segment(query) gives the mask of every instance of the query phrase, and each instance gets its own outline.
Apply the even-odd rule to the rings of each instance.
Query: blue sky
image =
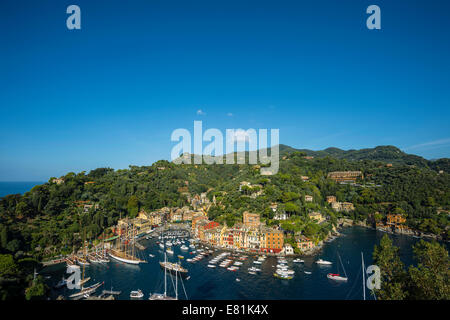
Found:
[[[202,120],[205,128],[244,128],[280,128],[280,142],[297,148],[322,149],[332,146],[345,149],[392,145],[427,158],[449,157],[450,151],[450,45],[448,12],[450,8],[448,1],[368,1],[358,0],[274,1],[196,0],[128,1],[22,1],[2,0],[0,6],[0,181],[43,180],[72,171],[78,172],[99,167],[125,168],[129,165],[149,165],[159,159],[169,159],[174,142],[169,141],[172,131],[178,128],[193,130],[193,120]],[[75,3],[81,7],[81,30],[67,30],[66,25],[66,7]],[[373,3],[381,7],[381,30],[367,30],[365,9]]]

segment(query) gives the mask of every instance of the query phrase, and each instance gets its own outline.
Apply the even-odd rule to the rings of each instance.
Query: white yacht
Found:
[[[332,263],[332,262],[320,259],[315,262],[318,264],[327,265],[331,265]]]
[[[136,291],[131,291],[130,296],[130,298],[142,298],[144,296],[143,292],[139,289]]]

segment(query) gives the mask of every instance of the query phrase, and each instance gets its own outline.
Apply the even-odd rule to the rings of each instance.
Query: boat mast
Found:
[[[133,240],[132,244],[131,253],[133,258],[135,255],[135,240],[136,242],[135,236],[136,232],[135,230],[135,226],[133,222],[132,223],[132,242]]]
[[[175,271],[176,282],[175,286],[175,290],[176,300],[178,300],[178,288],[177,277],[178,279],[177,274],[177,268]]]
[[[363,299],[366,300],[365,287],[365,268],[364,263],[363,252],[361,252],[362,262],[362,275],[363,279],[362,283],[363,285]]]
[[[165,256],[164,271],[164,296],[166,296],[167,288],[167,280],[166,276],[167,258],[167,256],[165,252]]]
[[[85,265],[87,261],[85,256],[83,263],[83,267],[82,282],[83,283],[82,286],[81,290],[82,290],[84,286],[85,272]],[[83,253],[85,253],[85,239],[86,233],[84,228],[83,235]]]
[[[338,257],[344,272],[346,279],[347,277],[347,276],[343,263],[339,254],[338,252]]]

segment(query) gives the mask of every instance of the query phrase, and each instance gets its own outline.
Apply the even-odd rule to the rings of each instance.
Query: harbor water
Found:
[[[250,256],[237,271],[233,272],[219,266],[212,268],[207,267],[209,260],[221,253],[220,249],[196,263],[190,263],[185,260],[199,253],[189,254],[193,250],[182,251],[178,245],[173,247],[174,255],[167,255],[168,261],[177,262],[179,254],[185,257],[180,264],[189,270],[189,278],[178,282],[179,299],[186,299],[183,286],[189,299],[316,299],[321,300],[334,299],[343,300],[350,299],[355,300],[362,299],[363,286],[362,281],[361,252],[363,252],[366,267],[372,264],[373,245],[378,244],[384,233],[371,229],[359,227],[349,227],[341,230],[342,236],[324,245],[321,251],[313,256],[303,257],[304,263],[292,263],[293,258],[287,258],[290,269],[296,271],[292,280],[277,279],[273,276],[277,262],[276,257],[269,257],[260,265],[255,265],[256,256]],[[145,238],[139,241],[147,248],[139,253],[148,263],[136,265],[127,264],[113,260],[105,264],[91,264],[85,268],[86,277],[92,277],[86,286],[99,282],[104,282],[104,286],[98,289],[96,295],[100,294],[104,289],[122,292],[116,299],[130,299],[130,291],[140,289],[144,292],[144,299],[148,299],[150,293],[164,293],[164,272],[158,263],[164,260],[164,254],[154,238],[147,240]],[[407,266],[413,263],[412,245],[420,239],[401,235],[389,235],[393,240],[395,245],[400,247],[400,257]],[[64,264],[44,268],[40,274],[46,278],[49,286],[53,286],[63,277],[66,268]],[[327,279],[327,273],[343,273],[337,254],[338,252],[348,277],[348,282],[337,282]],[[59,290],[52,290],[51,297],[53,299],[60,295],[67,297],[75,291],[64,288]],[[167,274],[167,294],[174,296],[174,278]],[[314,262],[320,258],[333,262],[330,266],[319,265]],[[248,268],[256,266],[262,270],[254,275],[248,273]],[[365,292],[368,299],[373,299],[369,292]],[[154,257],[148,255],[153,253]],[[308,274],[303,271],[312,272]]]

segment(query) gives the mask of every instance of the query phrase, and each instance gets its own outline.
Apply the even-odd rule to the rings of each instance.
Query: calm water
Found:
[[[361,250],[364,254],[366,266],[371,264],[374,244],[378,244],[384,233],[369,229],[358,227],[352,227],[341,230],[344,236],[324,245],[323,250],[313,257],[304,257],[305,264],[292,263],[292,258],[288,258],[288,263],[295,272],[294,278],[290,280],[281,280],[273,277],[276,263],[276,258],[270,257],[261,265],[257,266],[263,270],[256,275],[248,274],[248,268],[254,265],[252,255],[248,258],[237,272],[232,272],[218,266],[214,270],[207,267],[208,261],[220,253],[218,251],[194,264],[182,260],[182,265],[189,269],[190,279],[183,281],[189,299],[362,299]],[[86,274],[92,279],[87,283],[92,284],[98,281],[105,281],[105,289],[111,289],[121,291],[120,299],[129,299],[130,290],[142,289],[146,300],[152,292],[163,292],[163,272],[158,263],[164,259],[163,254],[156,243],[155,239],[141,241],[148,248],[142,253],[150,263],[134,266],[111,260],[110,264],[100,265],[92,264],[86,268]],[[396,245],[401,248],[401,259],[408,265],[412,263],[412,245],[420,239],[414,237],[390,235]],[[339,252],[349,279],[347,283],[337,283],[326,278],[327,273],[338,271],[337,251]],[[62,265],[49,267],[41,271],[41,275],[52,277],[48,280],[49,285],[55,285],[61,278],[66,268]],[[180,250],[178,246],[174,248],[174,256],[168,261],[176,261],[179,253],[187,258],[194,256]],[[320,266],[313,262],[320,258],[334,262],[332,266]],[[66,288],[52,293],[52,297],[62,294],[66,296],[73,293]],[[168,282],[169,293],[174,293],[173,288],[169,275]],[[179,292],[181,299],[185,299],[184,294],[179,282]],[[154,258],[149,258],[148,253],[155,254]],[[305,275],[304,270],[313,272]],[[235,278],[241,279],[239,283]],[[101,293],[101,287],[97,293]]]
[[[0,197],[2,197],[11,194],[23,194],[26,192],[31,190],[34,186],[39,185],[44,183],[46,182],[32,181],[31,181],[9,182],[0,182]]]

